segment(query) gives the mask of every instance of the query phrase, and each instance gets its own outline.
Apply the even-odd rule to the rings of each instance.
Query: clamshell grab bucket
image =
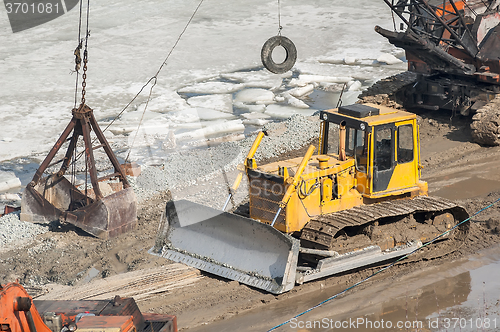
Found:
[[[85,195],[72,185],[65,177],[52,181],[41,181],[46,184],[33,187],[27,186],[23,195],[20,219],[23,221],[49,223],[55,221],[63,223],[69,223],[99,238],[106,239],[114,237],[120,234],[132,230],[137,224],[137,210],[135,193],[130,187],[111,194],[87,205],[74,210],[69,210],[72,195],[73,199],[78,197],[80,201],[84,201]]]
[[[90,234],[105,239],[116,236],[135,228],[137,221],[137,204],[136,197],[126,177],[124,170],[119,163],[102,131],[99,127],[91,109],[86,104],[81,104],[78,108],[72,109],[73,117],[68,125],[36,172],[31,182],[27,185],[22,198],[20,219],[24,221],[49,223],[56,221],[73,224]],[[86,172],[85,189],[81,191],[65,177],[65,174],[83,153],[77,157],[77,144],[81,135],[85,145],[84,158]],[[113,169],[112,173],[98,178],[93,151],[99,149],[103,149],[109,160]],[[69,142],[65,156],[61,160],[51,163],[65,142]],[[60,170],[45,176],[46,169],[61,163]],[[93,130],[95,138],[90,135]],[[86,180],[90,178],[90,185]]]
[[[160,230],[157,241],[151,252],[176,262],[180,262],[199,269],[205,271],[277,294],[290,290],[294,287],[299,248],[299,241],[288,235],[284,234],[272,227],[252,219],[225,212],[184,200],[168,202],[166,208],[166,222]]]

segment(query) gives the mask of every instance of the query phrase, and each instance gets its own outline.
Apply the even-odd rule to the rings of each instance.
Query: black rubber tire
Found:
[[[294,65],[296,61],[297,55],[297,51],[295,46],[293,42],[289,39],[283,36],[273,36],[266,41],[262,48],[261,53],[261,59],[264,66],[267,69],[271,72],[277,74],[281,74],[286,72],[291,69]],[[285,60],[281,63],[275,63],[272,58],[272,53],[275,48],[280,45],[284,48],[286,52],[286,56]]]

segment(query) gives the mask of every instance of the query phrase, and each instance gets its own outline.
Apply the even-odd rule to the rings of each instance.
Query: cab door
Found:
[[[418,181],[418,156],[416,130],[416,120],[409,120],[396,123],[396,159],[396,165],[394,174],[394,178],[389,185],[395,189],[402,189],[416,186]]]
[[[374,126],[374,148],[373,171],[373,192],[375,193],[388,190],[395,168],[395,130],[396,128],[394,124],[386,124],[382,125]]]
[[[415,130],[416,124],[415,120],[408,120],[390,124],[380,125],[374,127],[374,142],[373,177],[373,193],[378,193],[402,190],[416,186],[418,179],[418,173],[416,151],[416,135]]]

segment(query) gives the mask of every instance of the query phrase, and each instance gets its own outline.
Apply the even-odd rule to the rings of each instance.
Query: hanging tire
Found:
[[[297,51],[295,46],[291,40],[283,36],[273,36],[266,41],[262,48],[261,53],[261,59],[264,67],[273,73],[277,74],[281,74],[286,72],[291,69],[294,65],[296,61],[297,55]],[[272,55],[273,51],[277,46],[281,46],[285,49],[286,53],[285,60],[281,63],[277,63],[272,59]]]

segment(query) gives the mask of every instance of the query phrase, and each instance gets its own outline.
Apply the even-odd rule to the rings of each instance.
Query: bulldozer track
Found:
[[[500,94],[497,94],[495,98],[476,111],[472,119],[471,128],[471,133],[474,141],[480,144],[493,146],[500,145]]]
[[[338,234],[347,227],[367,226],[385,218],[398,217],[403,217],[418,214],[431,214],[435,215],[448,212],[452,214],[456,223],[460,222],[468,218],[468,214],[464,208],[451,201],[442,198],[425,196],[420,196],[413,199],[405,199],[389,201],[380,203],[355,207],[350,209],[313,218],[304,228],[300,238],[302,246],[323,250],[334,250],[333,245],[335,239]],[[458,234],[466,235],[468,229],[468,224],[466,223],[458,228]],[[454,238],[458,238],[457,233]]]

